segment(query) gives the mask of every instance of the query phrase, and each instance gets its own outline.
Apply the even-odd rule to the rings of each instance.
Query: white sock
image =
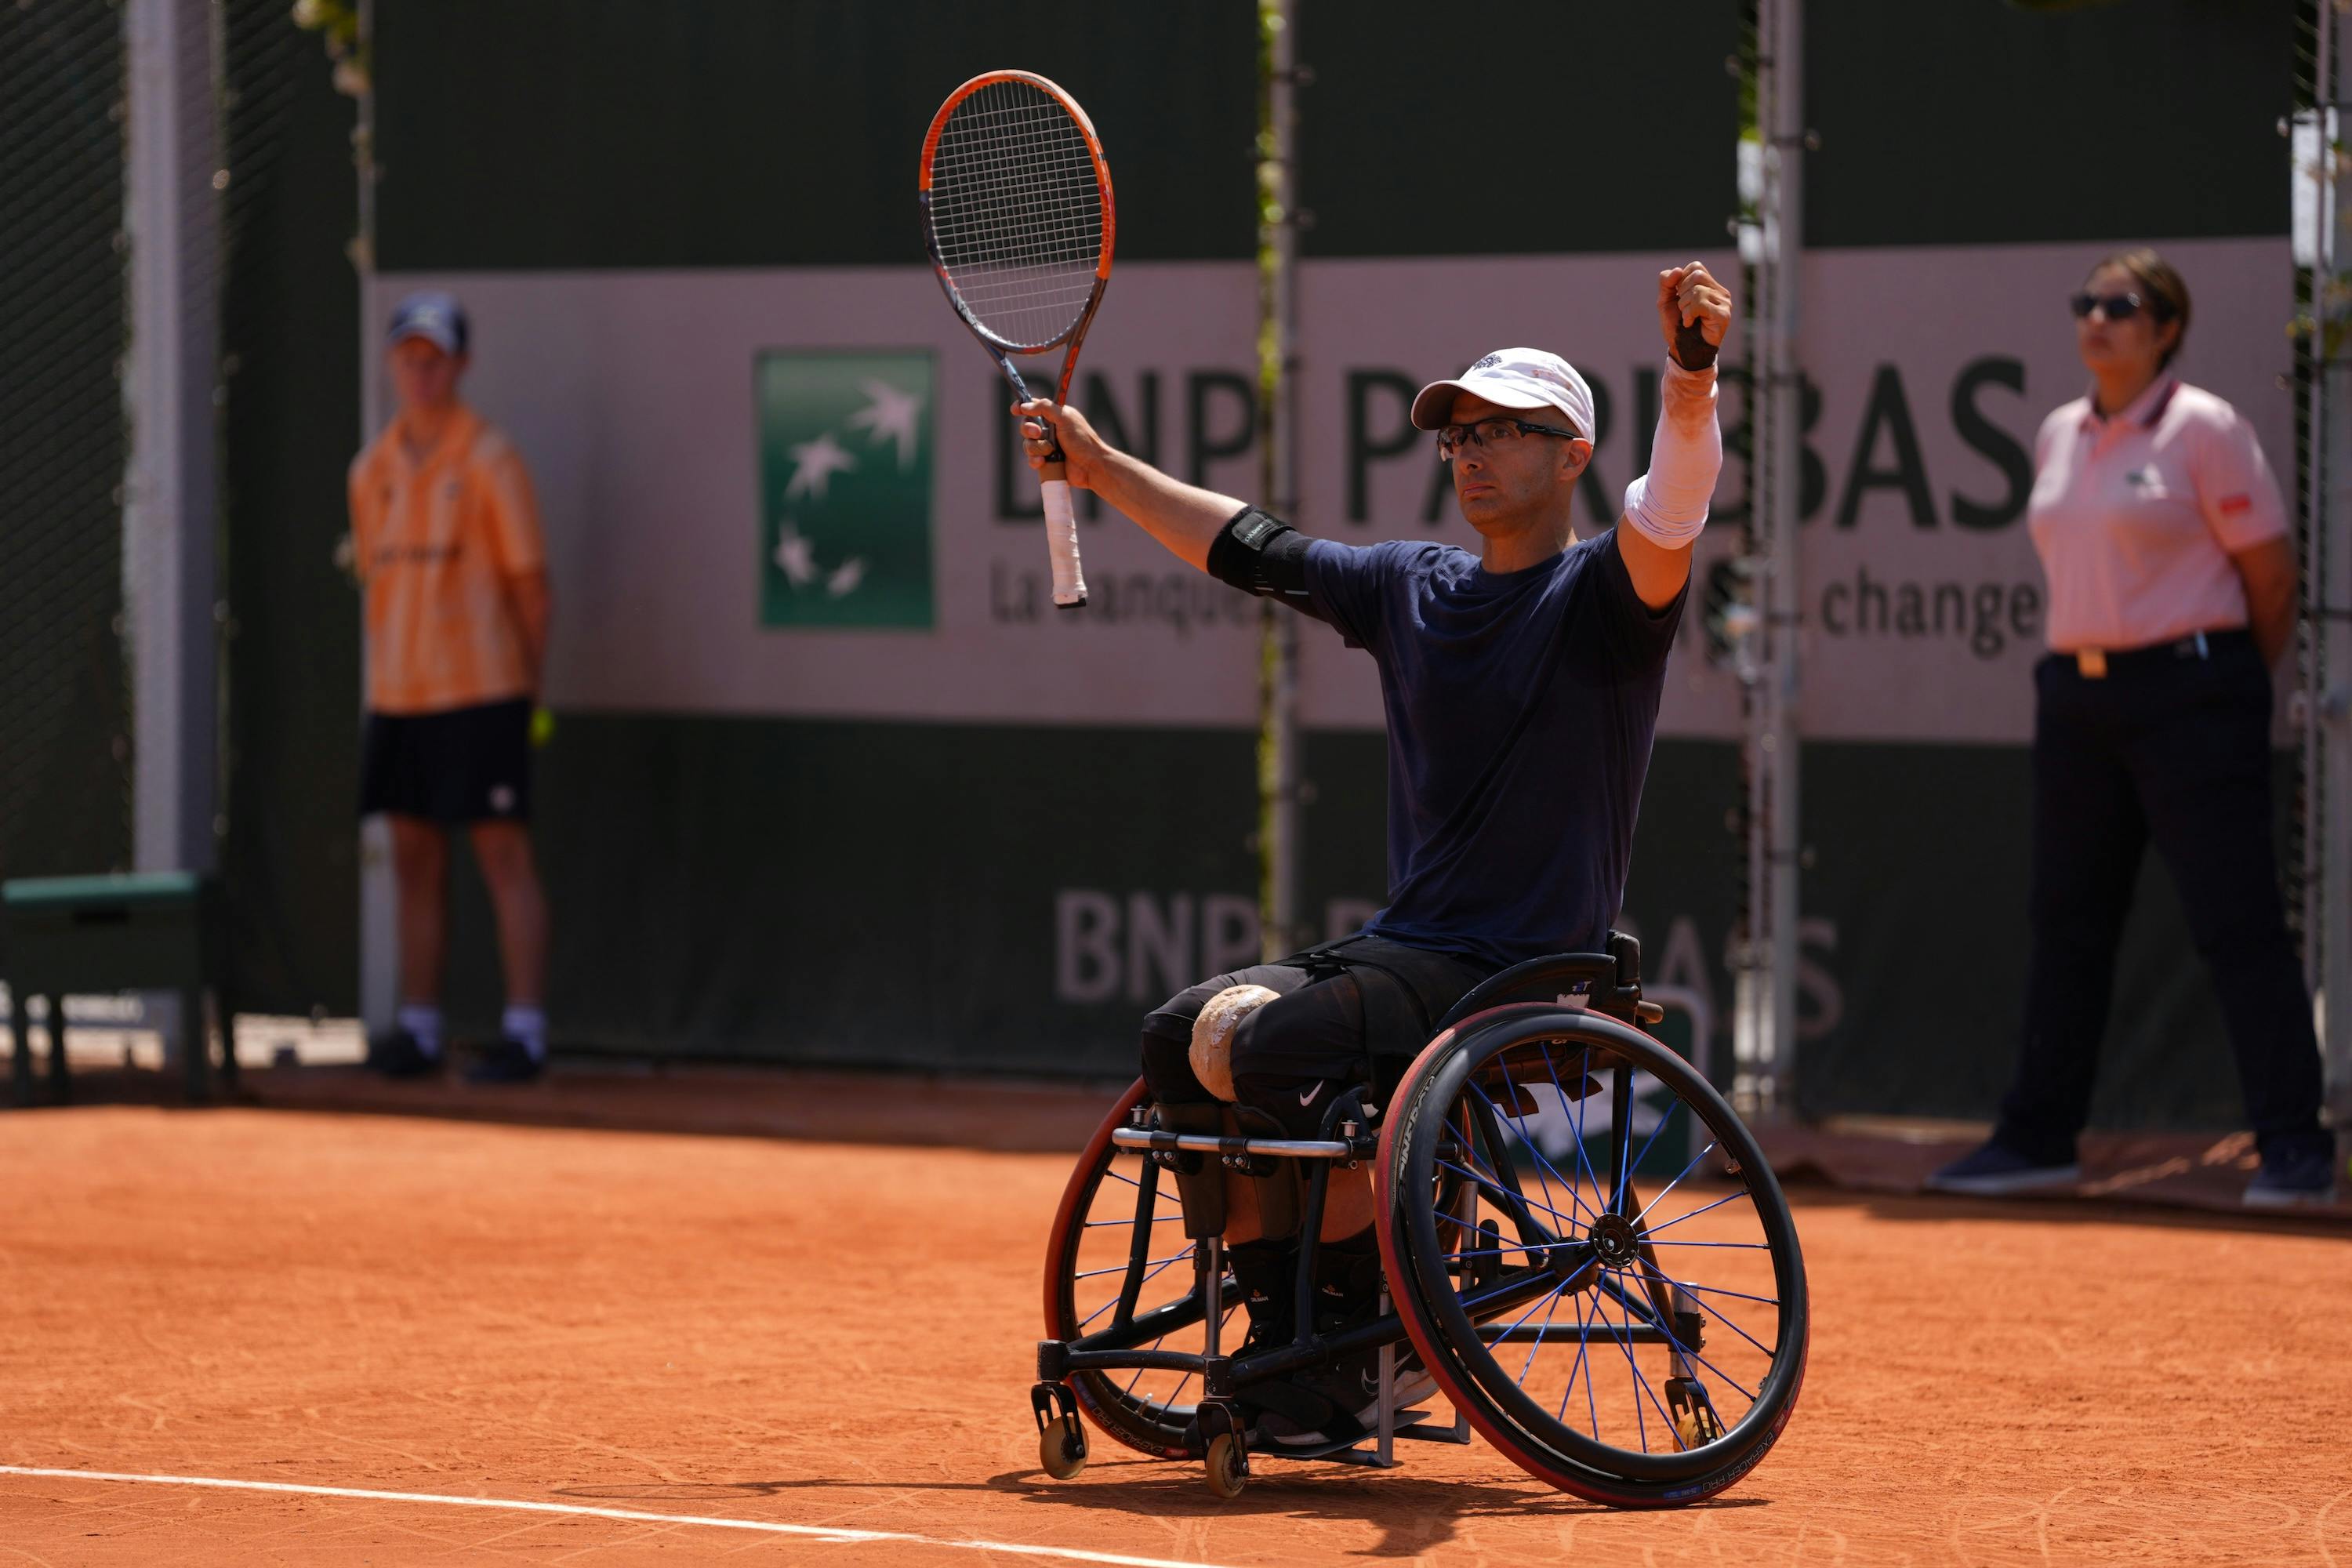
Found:
[[[422,1054],[428,1058],[438,1058],[442,1049],[443,1025],[441,1010],[436,1005],[418,1004],[402,1004],[395,1013],[395,1026],[414,1037]]]
[[[503,1010],[501,1033],[521,1043],[533,1060],[543,1060],[546,1054],[546,1022],[543,1009],[536,1005],[509,1005]]]

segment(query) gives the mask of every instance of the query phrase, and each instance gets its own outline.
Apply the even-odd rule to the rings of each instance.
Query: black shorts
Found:
[[[533,705],[529,698],[425,714],[367,713],[363,733],[360,815],[386,813],[454,824],[498,820],[528,821],[530,803],[530,730]]]

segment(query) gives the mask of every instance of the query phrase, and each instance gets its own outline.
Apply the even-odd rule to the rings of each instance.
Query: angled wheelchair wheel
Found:
[[[1755,1141],[1722,1097],[1681,1058],[1617,1019],[1532,1003],[1490,1009],[1440,1035],[1407,1072],[1389,1112],[1377,1168],[1382,1260],[1410,1339],[1439,1385],[1488,1440],[1531,1474],[1577,1496],[1624,1507],[1677,1506],[1715,1495],[1745,1476],[1770,1449],[1792,1411],[1805,1367],[1809,1329],[1806,1282],[1791,1214]]]
[[[1201,1354],[1205,1347],[1204,1322],[1208,1293],[1201,1279],[1195,1245],[1185,1237],[1173,1175],[1140,1153],[1114,1148],[1110,1136],[1149,1096],[1139,1079],[1119,1100],[1087,1144],[1066,1188],[1049,1240],[1044,1286],[1047,1337],[1064,1342],[1092,1338],[1123,1349]],[[1202,1452],[1194,1411],[1202,1388],[1191,1372],[1148,1369],[1130,1372],[1080,1371],[1070,1374],[1068,1384],[1088,1419],[1113,1439],[1142,1452],[1170,1458],[1195,1458]],[[1220,1281],[1221,1332],[1230,1352],[1242,1327],[1238,1293],[1228,1276]]]

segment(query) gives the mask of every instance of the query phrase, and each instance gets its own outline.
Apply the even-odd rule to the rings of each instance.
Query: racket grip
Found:
[[[1076,608],[1087,603],[1078,550],[1073,496],[1068,481],[1059,476],[1060,464],[1049,463],[1041,472],[1043,505],[1054,581],[1053,600],[1058,608]]]

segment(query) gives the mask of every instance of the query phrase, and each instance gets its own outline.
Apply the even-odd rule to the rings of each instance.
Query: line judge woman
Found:
[[[2227,402],[2169,374],[2190,320],[2189,294],[2179,272],[2147,247],[2102,260],[2072,301],[2079,353],[2094,381],[2089,395],[2056,409],[2040,428],[2028,523],[2048,582],[2050,653],[2036,665],[2030,963],[2020,1060],[1990,1141],[1930,1178],[1937,1190],[1996,1195],[2073,1185],[2079,1178],[2075,1140],[2087,1121],[2121,930],[2146,845],[2152,839],[2183,900],[2192,938],[2219,994],[2261,1163],[2243,1197],[2257,1207],[2333,1200],[2333,1142],[2320,1125],[2321,1067],[2303,973],[2284,923],[2272,833],[2270,672],[2292,637],[2297,565],[2279,489],[2250,426]]]

